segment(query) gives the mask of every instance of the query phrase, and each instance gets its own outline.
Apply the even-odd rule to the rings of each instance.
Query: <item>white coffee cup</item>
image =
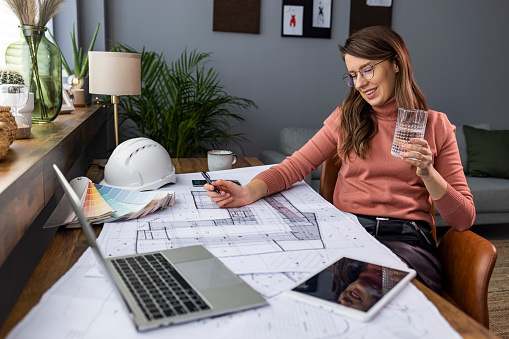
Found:
[[[233,165],[237,163],[237,157],[232,151],[224,150],[212,150],[208,152],[207,158],[208,162],[208,167],[209,171],[226,170],[231,169]]]

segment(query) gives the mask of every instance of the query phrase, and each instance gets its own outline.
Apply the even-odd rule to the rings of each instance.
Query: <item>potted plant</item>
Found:
[[[242,148],[241,141],[245,139],[242,133],[232,133],[232,121],[244,122],[244,117],[236,111],[256,106],[252,100],[228,95],[219,81],[218,72],[210,67],[206,67],[206,63],[211,54],[194,51],[190,52],[184,51],[179,59],[169,65],[165,62],[164,55],[142,49],[141,56],[142,87],[140,96],[126,96],[120,100],[120,117],[122,122],[130,118],[137,128],[133,136],[138,133],[160,143],[167,149],[172,157],[185,157],[204,156],[209,149],[219,147],[228,142],[233,142]],[[116,45],[112,51],[138,53],[133,49],[124,45]]]
[[[88,51],[93,50],[100,26],[99,22],[97,26],[87,52],[83,54],[82,47],[78,48],[75,31],[75,25],[73,22],[73,29],[71,33],[70,32],[73,51],[73,69],[71,69],[55,39],[50,32],[50,35],[54,43],[59,49],[61,54],[62,64],[68,76],[67,82],[73,91],[83,88],[85,92],[84,96],[89,103],[88,84],[88,70],[89,66],[88,61]]]
[[[0,67],[0,86],[13,86],[14,90],[10,90],[0,93],[0,104],[9,106],[8,102],[12,102],[12,100],[20,106],[18,107],[11,107],[15,121],[17,125],[17,130],[14,134],[16,135],[16,139],[30,138],[31,134],[31,117],[34,106],[34,94],[29,92],[28,91],[28,87],[21,73],[15,70],[4,67]],[[21,94],[23,91],[21,86],[26,87],[28,93],[25,95]],[[7,99],[10,93],[17,93],[11,99]],[[9,122],[4,121],[9,128]],[[6,119],[0,117],[0,121]]]

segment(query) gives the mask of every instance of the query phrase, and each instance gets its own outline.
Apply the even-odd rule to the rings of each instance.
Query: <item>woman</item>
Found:
[[[302,180],[336,151],[342,162],[334,192],[334,205],[340,210],[356,214],[361,224],[417,272],[418,278],[435,291],[440,292],[440,265],[436,253],[436,244],[431,235],[433,220],[430,214],[432,200],[446,223],[460,231],[470,228],[475,218],[475,210],[472,196],[466,182],[455,136],[455,127],[448,120],[445,114],[428,109],[426,102],[414,79],[408,50],[402,38],[389,27],[376,26],[363,29],[351,35],[340,49],[348,71],[344,78],[350,90],[346,99],[325,121],[319,132],[303,147],[281,163],[259,174],[249,183],[242,187],[220,179],[213,184],[220,188],[220,194],[215,193],[213,185],[205,185],[208,197],[220,207],[235,207],[247,205],[263,197],[289,188],[296,182]],[[399,159],[390,153],[395,127],[398,107],[428,110],[428,119],[424,139],[412,139]]]

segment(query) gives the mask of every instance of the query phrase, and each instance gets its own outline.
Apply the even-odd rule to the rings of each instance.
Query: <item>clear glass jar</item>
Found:
[[[47,123],[53,121],[58,115],[60,111],[62,103],[62,72],[61,55],[59,49],[45,37],[46,27],[25,25],[20,25],[22,40],[11,44],[7,49],[5,57],[7,65],[10,65],[17,69],[23,76],[30,89],[30,92],[34,93],[34,109],[32,113],[32,123]]]

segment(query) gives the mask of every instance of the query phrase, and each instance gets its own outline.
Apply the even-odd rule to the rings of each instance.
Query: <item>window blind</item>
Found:
[[[8,6],[2,1],[0,4],[0,67],[5,66],[5,53],[8,46],[12,43],[22,39],[21,37],[20,24],[19,20]],[[50,19],[46,26],[53,34],[53,19]],[[47,31],[45,36],[52,42]]]
[[[13,42],[17,41],[21,39],[20,35],[19,22],[18,18],[14,14],[8,6],[2,1],[0,4],[0,67],[5,66],[5,52],[8,46]]]

